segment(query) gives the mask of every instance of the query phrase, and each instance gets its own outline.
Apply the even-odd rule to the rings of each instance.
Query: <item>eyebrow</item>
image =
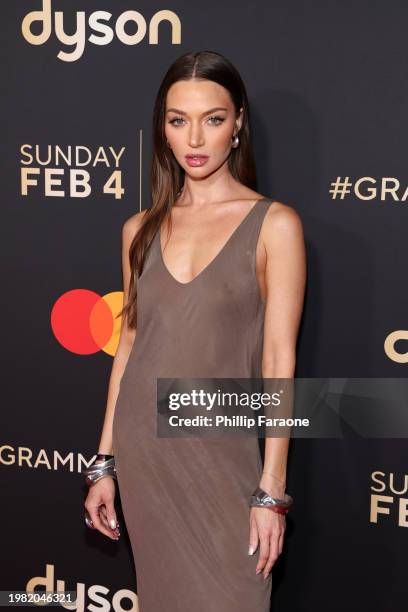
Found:
[[[214,107],[203,113],[202,112],[202,116],[218,111],[228,111],[228,109],[224,107]],[[170,108],[168,109],[167,109],[166,113],[172,112],[183,115],[189,114],[184,111],[174,108]]]

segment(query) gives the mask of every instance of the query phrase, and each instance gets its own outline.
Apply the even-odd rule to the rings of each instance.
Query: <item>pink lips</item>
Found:
[[[201,166],[205,164],[208,161],[209,157],[204,155],[188,155],[186,156],[185,156],[187,163],[191,166]]]

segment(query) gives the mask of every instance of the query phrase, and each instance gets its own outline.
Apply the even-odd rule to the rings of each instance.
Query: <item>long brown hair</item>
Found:
[[[164,77],[158,91],[153,112],[152,132],[153,150],[150,171],[151,205],[143,216],[143,221],[130,246],[129,253],[129,260],[131,271],[127,303],[118,315],[126,317],[129,327],[135,329],[137,324],[137,313],[136,302],[137,298],[136,279],[142,272],[147,251],[156,233],[167,218],[171,226],[171,208],[184,183],[184,170],[180,167],[171,150],[167,145],[165,133],[165,112],[167,93],[172,84],[180,80],[203,79],[214,81],[228,90],[238,116],[241,106],[243,110],[243,121],[239,133],[239,147],[232,148],[228,160],[228,167],[233,177],[241,183],[256,190],[256,171],[250,135],[250,118],[248,98],[244,84],[237,69],[221,54],[211,51],[200,51],[183,54],[171,65]]]

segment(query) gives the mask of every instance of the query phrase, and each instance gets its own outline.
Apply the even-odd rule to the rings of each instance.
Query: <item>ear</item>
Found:
[[[236,127],[236,131],[235,133],[239,132],[242,126],[243,120],[243,107],[241,107],[235,123]]]

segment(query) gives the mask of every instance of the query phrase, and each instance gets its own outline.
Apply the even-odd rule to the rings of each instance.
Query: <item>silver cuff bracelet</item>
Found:
[[[86,483],[90,486],[95,483],[102,478],[106,476],[110,476],[116,480],[117,480],[116,472],[115,461],[114,457],[109,459],[102,462],[92,464],[81,472],[85,477]]]
[[[277,512],[282,513],[286,513],[293,502],[293,498],[288,494],[285,493],[284,499],[275,498],[271,496],[258,486],[250,498],[250,507],[267,507]]]

